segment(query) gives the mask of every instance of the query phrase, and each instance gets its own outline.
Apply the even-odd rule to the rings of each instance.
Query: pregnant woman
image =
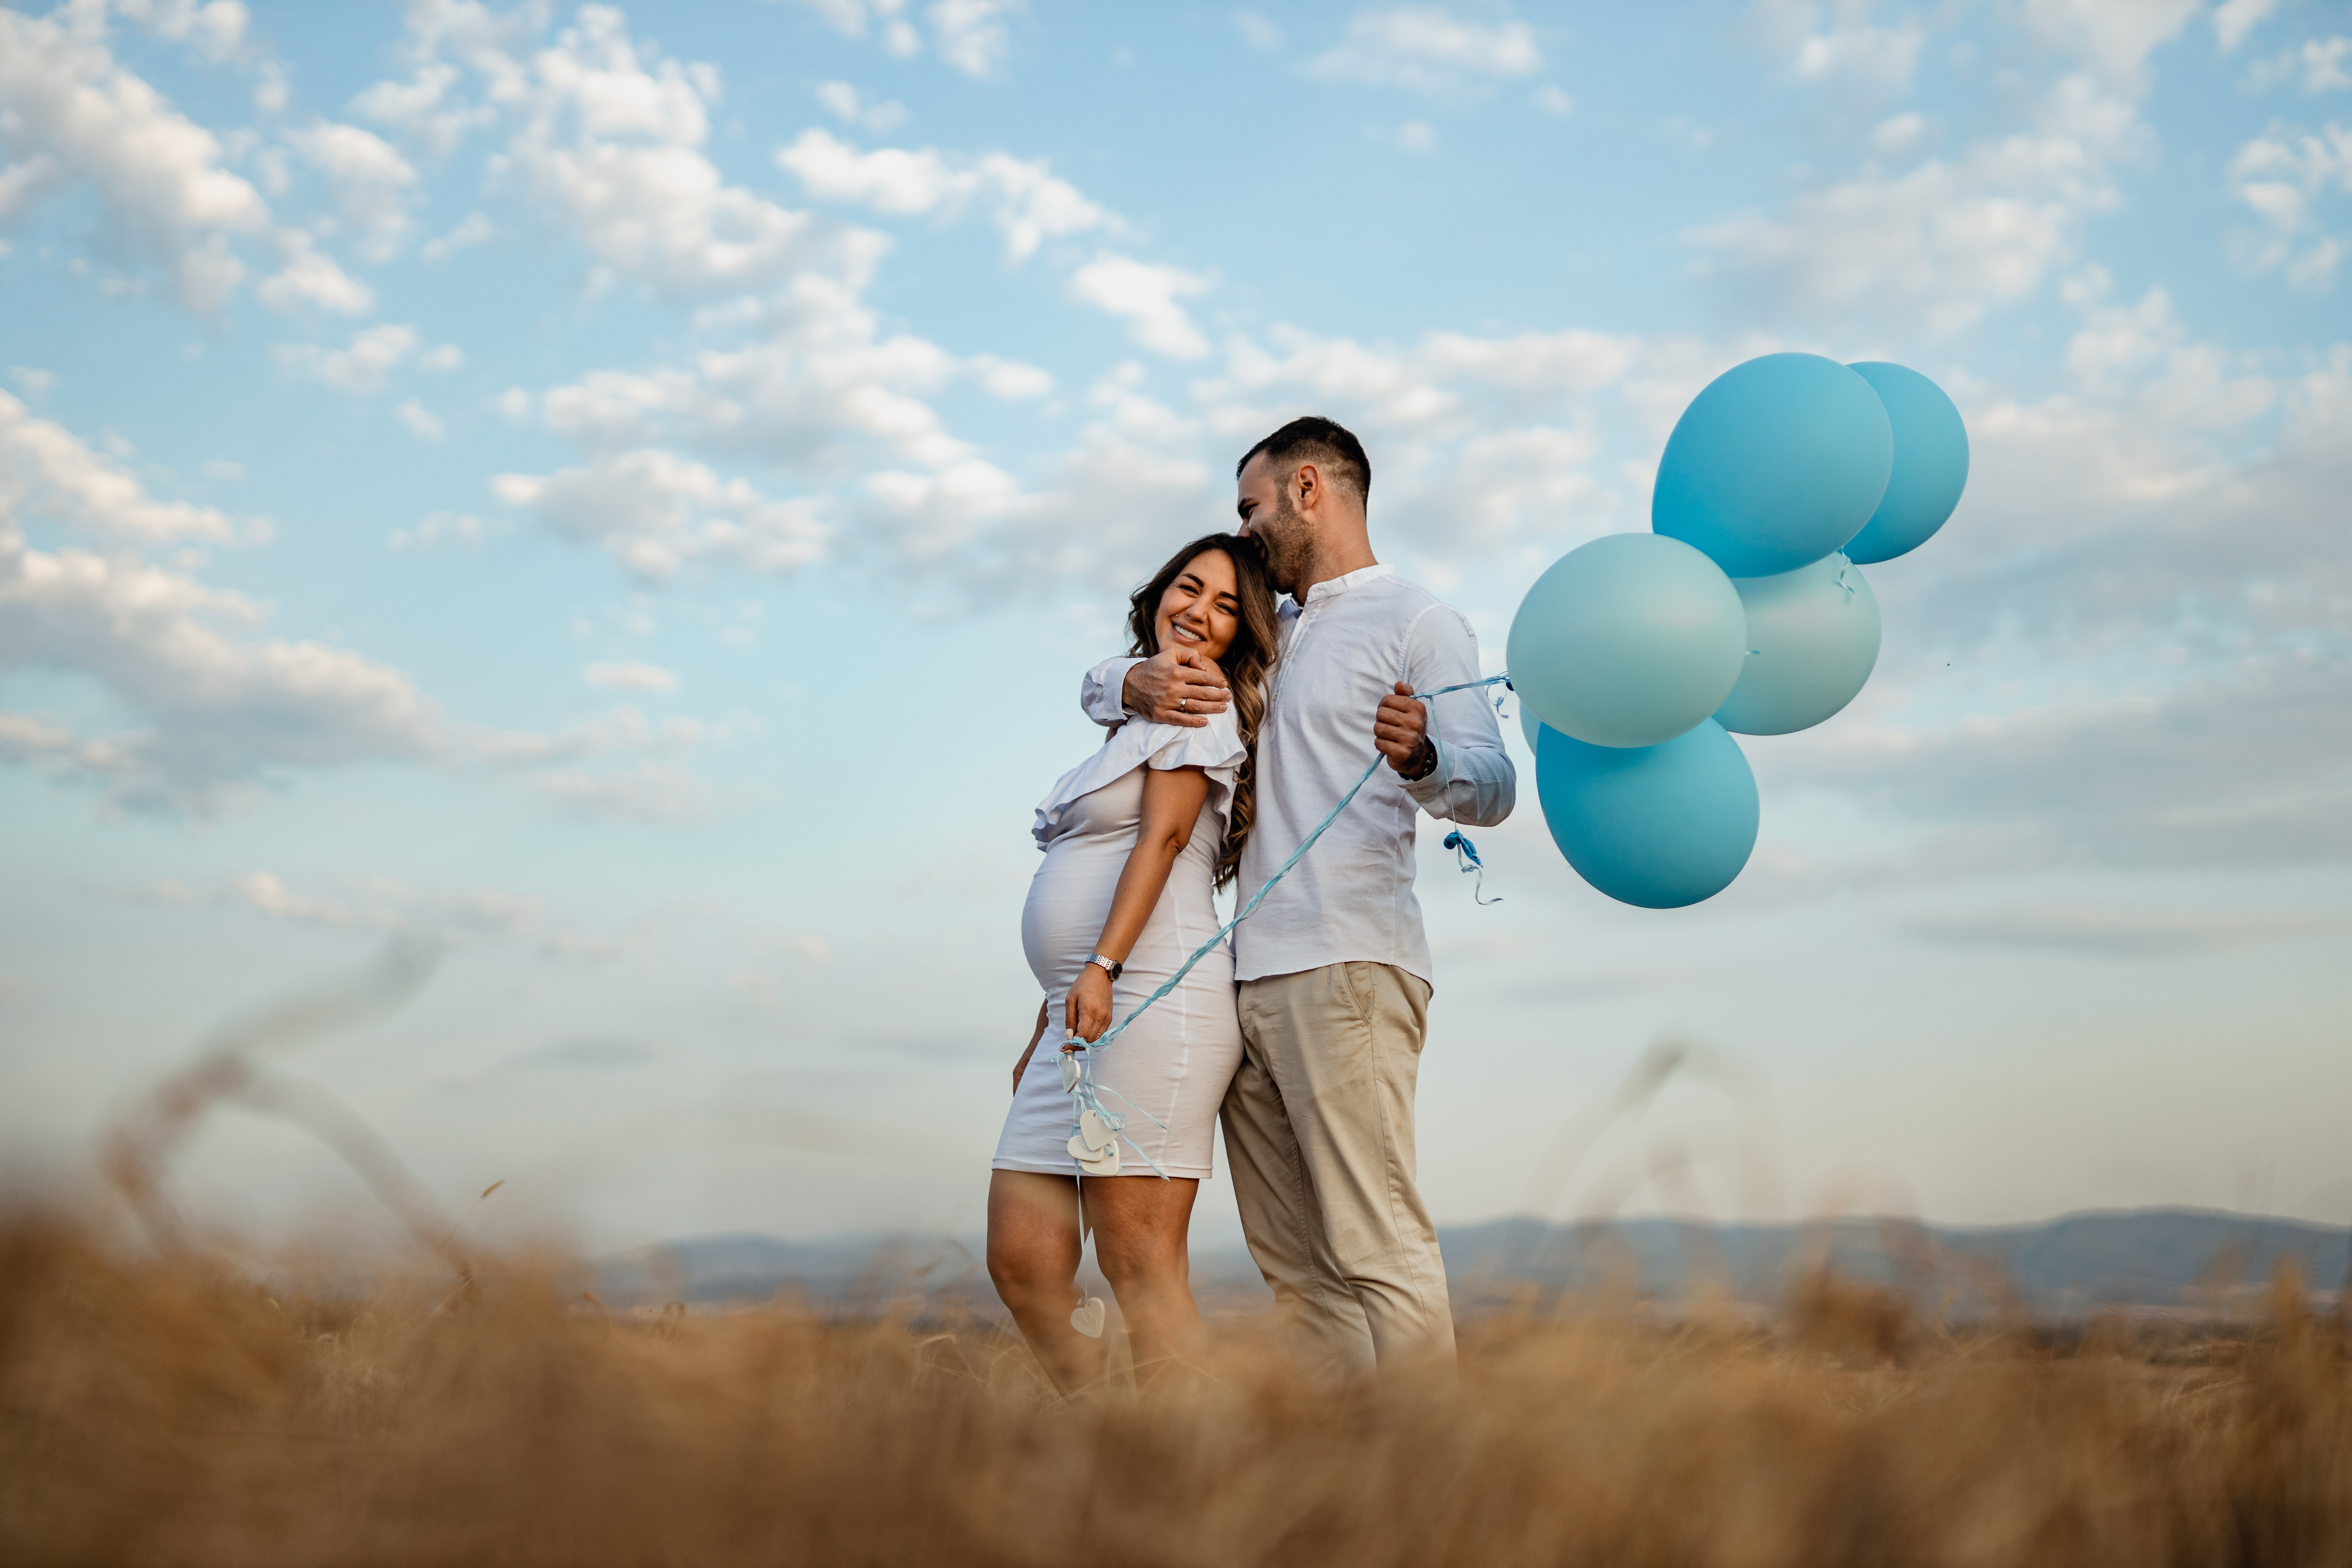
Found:
[[[1045,852],[1023,911],[1024,949],[1045,996],[1029,1047],[1014,1068],[1014,1096],[993,1162],[988,1208],[988,1267],[998,1291],[1052,1382],[1069,1394],[1102,1377],[1108,1347],[1073,1323],[1085,1223],[1127,1324],[1139,1382],[1147,1382],[1192,1343],[1201,1322],[1188,1283],[1187,1231],[1199,1182],[1211,1174],[1213,1126],[1242,1054],[1230,951],[1220,947],[1092,1060],[1091,1075],[1106,1108],[1123,1117],[1118,1175],[1084,1175],[1069,1148],[1075,1117],[1055,1050],[1037,1050],[1050,1022],[1091,1042],[1157,989],[1218,927],[1212,889],[1232,880],[1252,818],[1251,758],[1276,638],[1276,604],[1255,542],[1221,533],[1188,544],[1130,597],[1131,651],[1144,657],[1188,649],[1222,668],[1232,703],[1198,729],[1129,719],[1088,759],[1062,777],[1038,808],[1034,834]]]

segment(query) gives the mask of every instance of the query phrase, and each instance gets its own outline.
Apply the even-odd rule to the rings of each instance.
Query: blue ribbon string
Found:
[[[1457,829],[1449,833],[1443,842],[1443,847],[1455,851],[1458,869],[1465,874],[1475,873],[1477,879],[1474,884],[1474,900],[1482,906],[1504,901],[1500,896],[1491,901],[1483,898],[1483,864],[1473,843]]]
[[[1078,1084],[1072,1090],[1074,1136],[1085,1110],[1094,1109],[1120,1138],[1125,1121],[1101,1110],[1090,1072],[1092,1054],[1107,1047],[1148,1009],[1171,993],[1192,969],[1255,910],[1276,884],[1299,862],[1346,809],[1386,759],[1377,752],[1370,765],[1232,920],[1195,950],[1173,973],[1129,1013],[1090,1044],[1073,1032],[1067,1035],[1063,1051],[1081,1057]],[[1509,684],[1507,674],[1411,694],[1423,703],[1448,693]],[[1471,864],[1465,870],[1479,865],[1475,848],[1457,830],[1448,835],[1444,847],[1467,852]],[[1166,1175],[1131,1139],[1124,1139],[1164,1181]],[[1165,1125],[1136,1107],[1137,1110],[1164,1129]]]

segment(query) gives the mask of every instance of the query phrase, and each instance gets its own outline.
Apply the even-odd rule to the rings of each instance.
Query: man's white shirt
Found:
[[[1255,892],[1372,763],[1374,712],[1400,679],[1419,692],[1481,679],[1475,635],[1464,616],[1383,563],[1314,585],[1302,606],[1286,599],[1269,714],[1257,740],[1255,827],[1242,852],[1238,889],[1244,900]],[[1406,781],[1384,762],[1338,820],[1234,936],[1237,979],[1244,981],[1350,962],[1388,963],[1431,982],[1428,945],[1413,886],[1418,811],[1471,826],[1504,821],[1516,803],[1516,769],[1502,742],[1488,688],[1437,697],[1430,705],[1437,765],[1420,781]],[[1082,684],[1082,707],[1099,724],[1121,722],[1124,676],[1138,660],[1114,658],[1090,669]]]

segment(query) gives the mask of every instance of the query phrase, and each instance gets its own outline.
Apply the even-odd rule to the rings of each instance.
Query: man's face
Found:
[[[1296,585],[1304,578],[1314,554],[1311,526],[1296,508],[1288,487],[1289,475],[1278,475],[1263,451],[1253,457],[1237,478],[1237,504],[1241,534],[1258,540],[1265,552],[1269,575],[1276,586],[1298,597]]]

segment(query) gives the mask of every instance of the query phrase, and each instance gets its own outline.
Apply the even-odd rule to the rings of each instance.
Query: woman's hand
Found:
[[[1099,965],[1087,963],[1069,990],[1066,1008],[1066,1024],[1069,1032],[1090,1043],[1100,1037],[1112,1023],[1112,987],[1109,976]]]

